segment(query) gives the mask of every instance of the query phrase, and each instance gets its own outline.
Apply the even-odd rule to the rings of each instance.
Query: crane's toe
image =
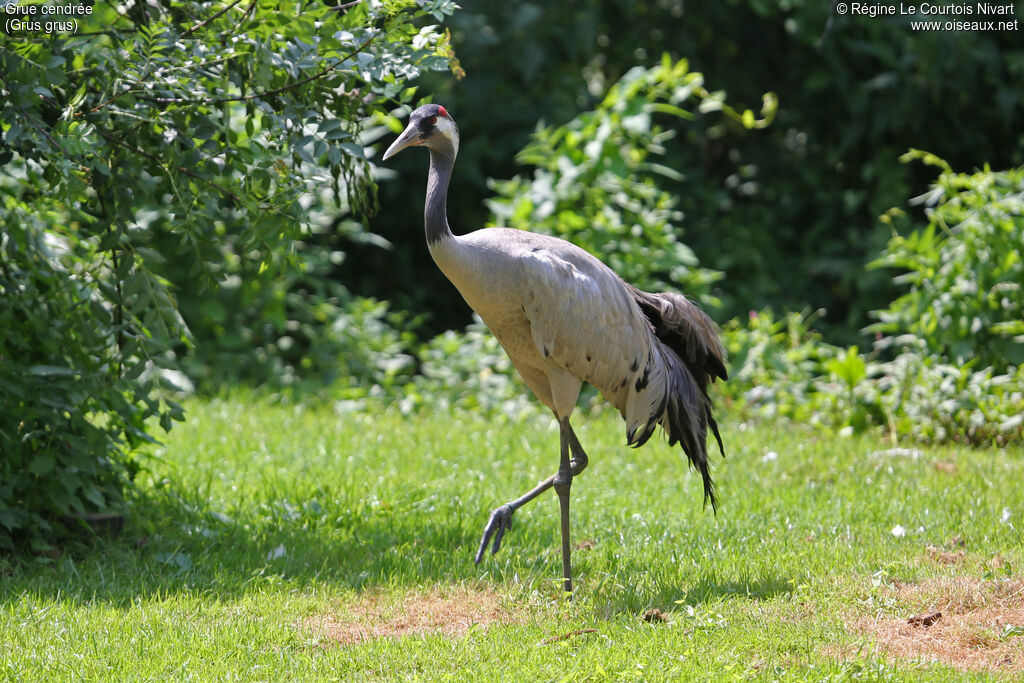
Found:
[[[505,504],[494,510],[491,515],[483,533],[479,547],[475,557],[475,563],[479,565],[490,539],[494,538],[491,554],[497,553],[500,548],[505,531],[511,528],[514,509],[511,505]]]

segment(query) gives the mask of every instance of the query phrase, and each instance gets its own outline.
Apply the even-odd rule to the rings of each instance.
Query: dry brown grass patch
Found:
[[[956,577],[927,580],[918,584],[899,585],[893,588],[894,608],[901,616],[879,615],[873,618],[861,617],[852,621],[852,627],[861,634],[873,637],[882,650],[893,656],[939,662],[961,670],[983,670],[1024,673],[1024,635],[1016,635],[1024,625],[1024,581],[985,581],[973,578]],[[920,619],[921,614],[933,615],[941,611],[941,617],[933,619]]]
[[[939,564],[960,564],[964,562],[966,558],[966,552],[962,550],[951,552],[946,552],[934,546],[927,546],[926,551],[930,559]]]
[[[516,623],[523,621],[521,615],[515,615],[504,606],[505,599],[496,592],[474,590],[464,587],[448,587],[422,591],[412,591],[403,596],[366,595],[340,609],[338,614],[321,615],[307,619],[304,626],[324,635],[330,640],[343,645],[348,645],[385,637],[398,637],[421,634],[441,634],[451,637],[464,635],[475,625],[485,627],[493,622]]]

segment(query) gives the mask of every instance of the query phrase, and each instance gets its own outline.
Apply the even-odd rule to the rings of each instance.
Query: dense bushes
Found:
[[[51,231],[37,223],[15,196],[8,195],[1,209],[9,219],[0,242],[0,428],[0,548],[12,548],[16,540],[29,543],[34,550],[44,550],[49,533],[69,520],[66,516],[118,510],[122,500],[122,486],[139,470],[130,450],[149,440],[147,418],[158,416],[164,427],[182,416],[180,406],[154,393],[161,378],[151,363],[154,347],[149,329],[163,325],[166,337],[180,337],[184,332],[172,308],[168,309],[162,284],[142,269],[132,268],[117,278],[117,262],[104,257],[94,242]]]
[[[906,271],[896,279],[902,285],[909,285],[909,290],[877,314],[880,322],[868,329],[887,334],[891,343],[898,343],[901,335],[909,334],[923,342],[929,354],[951,362],[991,368],[998,372],[1024,363],[1024,167],[1001,172],[986,170],[971,174],[954,173],[946,162],[926,153],[914,152],[903,157],[907,160],[921,158],[943,170],[935,186],[920,200],[927,207],[928,225],[905,236],[895,232],[882,256],[873,262],[874,266]],[[891,225],[903,212],[892,210],[883,218]]]
[[[733,319],[723,330],[733,375],[719,390],[736,413],[748,419],[787,420],[842,433],[879,429],[895,442],[904,440],[937,443],[952,442],[983,446],[1024,441],[1021,416],[1024,412],[1024,366],[1011,367],[1001,374],[990,367],[954,364],[928,352],[923,341],[908,337],[901,340],[903,347],[893,358],[878,348],[865,354],[856,346],[844,348],[826,344],[809,326],[812,318],[803,314],[790,314],[777,319],[768,311],[752,315],[745,323]]]
[[[448,67],[447,36],[417,19],[453,12],[453,3],[442,0],[429,5],[352,3],[342,7],[193,2],[135,4],[123,9],[102,3],[77,21],[77,35],[12,34],[0,44],[0,332],[0,548],[21,544],[41,550],[63,526],[92,512],[117,510],[123,487],[139,467],[134,451],[157,422],[166,429],[181,411],[158,392],[161,382],[177,376],[178,354],[192,338],[204,349],[196,375],[218,379],[287,377],[288,335],[318,371],[351,344],[343,326],[333,338],[309,329],[348,312],[354,326],[372,327],[383,313],[347,305],[336,286],[324,285],[324,251],[313,246],[314,233],[340,211],[357,212],[371,208],[373,180],[361,146],[367,121],[413,95],[404,82],[424,69]],[[388,375],[375,367],[343,369],[375,382]],[[178,301],[194,326],[191,337]]]
[[[463,80],[429,74],[423,88],[450,109],[464,135],[448,211],[455,233],[477,229],[487,221],[488,178],[506,179],[525,173],[515,160],[538,126],[558,127],[599,104],[608,87],[636,65],[651,66],[667,51],[675,61],[684,57],[734,104],[757,110],[764,91],[778,93],[778,112],[771,127],[751,132],[720,117],[701,117],[693,121],[662,119],[661,127],[677,132],[657,161],[685,175],[685,183],[661,185],[676,198],[672,226],[703,267],[724,272],[723,283],[712,288],[726,318],[744,315],[749,308],[826,309],[816,325],[832,343],[857,343],[870,311],[887,306],[895,291],[886,272],[863,269],[885,246],[888,234],[877,225],[877,216],[923,191],[932,176],[930,169],[897,161],[909,147],[930,150],[965,172],[985,165],[1004,169],[1024,159],[1024,90],[1024,47],[1018,32],[912,31],[907,17],[835,16],[832,3],[815,0],[702,2],[615,0],[585,4],[535,0],[527,3],[469,3],[450,20],[453,42],[467,74]],[[465,306],[432,267],[420,232],[421,159],[397,159],[400,181],[381,184],[383,212],[371,225],[395,246],[389,253],[367,248],[342,276],[354,291],[393,301],[398,308],[432,312],[431,330],[465,325]]]
[[[407,347],[416,343],[412,333],[417,321],[412,316],[391,310],[387,303],[353,296],[330,275],[345,265],[345,254],[339,249],[340,229],[329,224],[305,230],[284,249],[260,250],[259,258],[234,238],[209,248],[201,260],[210,283],[204,287],[187,285],[194,263],[178,261],[161,265],[161,273],[177,286],[179,307],[194,339],[195,353],[179,347],[177,363],[204,393],[214,393],[233,383],[311,390],[335,383],[361,385],[385,383],[407,356]],[[170,229],[154,235],[152,240],[171,253],[177,236]]]
[[[766,313],[753,316],[745,326],[733,321],[726,329],[727,345],[733,356],[734,380],[728,390],[747,413],[765,417],[783,416],[832,428],[865,429],[874,426],[887,430],[895,439],[905,437],[926,441],[953,441],[984,445],[1024,440],[1024,306],[1020,293],[1024,286],[1024,266],[1021,262],[1024,237],[1024,167],[1003,172],[955,173],[947,163],[931,155],[913,152],[905,160],[921,158],[943,169],[936,183],[924,199],[929,223],[902,236],[895,231],[894,218],[903,212],[895,210],[885,215],[894,235],[875,265],[905,271],[895,278],[899,286],[910,288],[877,315],[881,321],[868,329],[879,334],[870,353],[862,355],[856,346],[844,349],[827,345],[809,330],[808,318],[791,315],[778,322]]]
[[[612,86],[597,107],[558,127],[540,126],[516,159],[534,168],[532,177],[492,183],[499,196],[489,201],[494,224],[531,230],[561,237],[593,252],[622,277],[642,289],[673,288],[710,302],[710,287],[722,274],[699,266],[693,252],[684,244],[677,196],[666,187],[676,188],[685,176],[665,163],[665,144],[676,135],[670,126],[678,119],[696,119],[695,110],[714,112],[725,110],[738,126],[763,127],[769,120],[758,120],[750,110],[740,114],[724,103],[724,95],[706,92],[702,74],[689,71],[687,61],[674,62],[665,54],[660,65],[649,69],[634,67]],[[766,94],[763,116],[774,116],[775,97]]]

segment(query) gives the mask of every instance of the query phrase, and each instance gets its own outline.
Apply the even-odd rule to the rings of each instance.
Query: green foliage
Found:
[[[332,386],[330,393],[338,397],[337,408],[347,413],[379,407],[382,402],[395,406],[404,416],[429,410],[464,410],[490,417],[532,415],[541,404],[532,397],[497,340],[478,317],[462,331],[449,330],[425,342],[416,342],[411,331],[400,331],[406,324],[403,318],[387,313],[387,305],[364,300],[355,312],[346,312],[332,328],[333,332],[351,336],[353,352],[342,358],[342,381]]]
[[[464,136],[448,212],[455,232],[474,230],[487,222],[488,178],[508,179],[523,172],[514,162],[541,120],[555,127],[599,105],[608,87],[636,65],[655,66],[662,53],[685,59],[734,102],[756,110],[763,91],[778,93],[779,109],[772,126],[750,132],[723,117],[700,117],[692,122],[661,117],[662,127],[678,131],[658,161],[686,175],[686,184],[658,184],[679,199],[672,209],[685,213],[680,240],[695,252],[699,264],[725,273],[724,283],[715,288],[725,320],[768,305],[777,310],[826,309],[816,325],[832,343],[859,344],[870,313],[896,298],[885,271],[863,269],[884,247],[889,234],[878,229],[877,216],[921,191],[933,178],[929,170],[897,161],[909,146],[937,152],[957,168],[1007,168],[1024,158],[1024,90],[1024,44],[1016,32],[912,31],[908,17],[841,16],[820,0],[732,0],[717,2],[610,0],[586,4],[533,0],[467,3],[448,23],[467,77],[458,81],[445,74],[426,75],[424,86],[453,113]],[[468,316],[458,295],[444,286],[422,247],[420,206],[409,198],[422,182],[422,160],[400,160],[401,182],[382,184],[383,211],[373,227],[396,246],[392,253],[367,253],[345,273],[346,281],[408,310],[432,311],[431,330],[465,326]],[[401,262],[398,274],[388,267]]]
[[[344,384],[351,388],[372,387],[376,390],[389,390],[397,387],[410,378],[415,368],[415,337],[408,329],[409,325],[404,314],[389,312],[387,303],[366,299],[356,299],[335,314],[325,336],[326,340],[319,343],[332,343],[336,349],[345,349],[345,354],[332,357],[337,367],[336,371]]]
[[[16,542],[28,542],[35,551],[45,550],[51,533],[78,516],[121,508],[123,484],[134,476],[140,466],[126,452],[150,441],[146,421],[155,416],[165,428],[182,415],[180,405],[155,393],[168,376],[154,371],[154,330],[178,338],[185,332],[173,308],[167,305],[165,284],[142,267],[117,273],[123,266],[100,253],[95,242],[39,228],[15,195],[4,197],[8,222],[0,243],[0,439],[0,548],[11,549]]]
[[[450,15],[455,4],[443,0],[425,5],[405,3],[350,3],[344,6],[208,2],[134,5],[126,9],[96,2],[91,14],[79,17],[75,34],[36,34],[30,28],[6,37],[0,48],[0,196],[4,218],[0,289],[0,397],[4,401],[0,425],[0,546],[25,541],[42,548],[65,517],[112,507],[136,468],[131,451],[148,440],[149,417],[167,430],[181,409],[154,393],[190,340],[188,322],[203,334],[195,339],[204,351],[225,331],[227,349],[262,339],[234,362],[281,350],[284,331],[312,339],[341,302],[336,291],[322,291],[305,276],[318,273],[324,254],[295,255],[337,212],[365,212],[373,207],[373,182],[363,150],[366,123],[413,95],[405,83],[426,69],[446,68],[450,54],[446,35],[419,19]],[[266,270],[283,275],[280,286],[252,285]],[[338,343],[327,350],[307,347],[314,365],[340,350]],[[189,302],[186,319],[179,312],[175,291]],[[252,375],[265,378],[272,370],[259,366]],[[226,291],[210,294],[222,277]],[[232,284],[243,290],[232,299]]]
[[[436,337],[424,345],[420,352],[420,373],[408,389],[401,405],[405,411],[421,406],[444,409],[453,408],[466,409],[490,415],[503,414],[509,416],[522,415],[539,406],[519,377],[504,350],[478,317],[462,332],[449,331]]]
[[[894,231],[886,250],[871,266],[904,270],[894,281],[908,291],[876,314],[880,321],[868,329],[889,335],[887,344],[900,344],[907,334],[923,341],[929,355],[960,365],[970,361],[977,367],[992,367],[997,373],[1024,364],[1024,262],[1021,257],[1024,234],[1024,167],[996,173],[988,169],[972,174],[956,174],[945,161],[916,150],[904,156],[903,160],[922,159],[943,169],[937,181],[922,199],[927,207],[928,224],[903,236]],[[892,211],[883,218],[891,227],[901,212]]]
[[[999,374],[991,367],[977,369],[972,365],[949,364],[920,346],[913,350],[906,350],[890,361],[877,364],[877,378],[872,383],[872,398],[888,421],[887,428],[895,435],[908,437],[913,440],[934,443],[952,442],[974,445],[1001,445],[1024,442],[1024,366],[1011,367]]]
[[[222,246],[218,254],[202,258],[208,275],[220,284],[212,288],[191,287],[183,281],[178,302],[195,340],[195,352],[179,356],[178,365],[195,381],[202,393],[217,393],[221,387],[235,383],[317,391],[326,385],[369,386],[389,383],[400,368],[408,365],[411,346],[419,345],[412,332],[419,322],[402,313],[389,311],[388,304],[354,296],[333,277],[346,261],[342,240],[354,233],[329,227],[318,227],[291,243],[291,252],[268,251],[269,262],[239,257],[230,243]],[[186,280],[186,269],[180,264],[170,264],[165,271],[169,279]],[[171,250],[170,234],[157,236]]]
[[[885,252],[873,263],[873,267],[896,267],[909,271],[896,279],[912,287],[878,315],[882,321],[868,329],[879,333],[872,354],[861,354],[857,346],[838,348],[825,343],[811,329],[811,316],[790,314],[776,321],[768,311],[751,315],[745,326],[733,320],[723,331],[733,370],[724,391],[750,415],[769,418],[779,416],[832,429],[864,430],[881,426],[895,439],[985,445],[1024,441],[1024,345],[1020,326],[1024,311],[1020,293],[1024,280],[1020,249],[1024,241],[1024,168],[998,173],[987,170],[972,175],[955,174],[947,164],[932,155],[912,151],[906,159],[921,158],[943,169],[927,200],[929,224],[905,237],[894,234]],[[900,212],[894,209],[882,217],[889,225]]]
[[[719,386],[718,392],[725,395],[728,405],[736,405],[752,416],[767,419],[787,417],[802,421],[818,420],[818,407],[812,400],[817,388],[815,380],[824,373],[824,363],[834,355],[836,349],[822,341],[820,335],[811,329],[812,322],[821,312],[790,313],[777,320],[770,310],[751,312],[745,323],[735,318],[723,326],[722,333],[730,368],[728,380]]]
[[[778,320],[769,311],[753,314],[744,326],[734,319],[722,331],[730,359],[730,380],[720,386],[727,406],[739,409],[743,415],[760,420],[788,419],[827,430],[849,433],[880,429],[896,440],[932,443],[956,442],[977,446],[1024,442],[1024,367],[1018,366],[999,374],[990,367],[978,370],[971,365],[952,365],[928,351],[923,342],[906,349],[890,361],[879,360],[877,352],[862,355],[856,346],[838,348],[826,343],[811,329],[812,315],[791,313]]]
[[[660,125],[662,119],[692,119],[695,115],[685,107],[699,105],[702,111],[725,109],[748,128],[765,125],[774,114],[775,98],[766,94],[762,121],[749,111],[739,114],[724,105],[722,93],[711,94],[704,88],[702,74],[689,71],[686,60],[673,63],[666,54],[660,65],[649,69],[634,67],[609,89],[599,106],[558,127],[540,126],[516,159],[535,168],[532,178],[517,177],[492,184],[499,196],[488,203],[495,223],[558,236],[590,250],[626,280],[645,289],[679,289],[708,302],[710,285],[721,277],[721,273],[699,267],[694,253],[681,240],[680,213],[675,195],[658,185],[666,182],[681,183],[684,175],[660,162],[665,143],[675,132]]]

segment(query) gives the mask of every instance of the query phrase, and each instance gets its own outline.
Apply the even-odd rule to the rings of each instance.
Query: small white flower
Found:
[[[906,529],[902,525],[898,524],[892,528],[891,532],[893,536],[897,538],[903,538],[906,534]]]
[[[1004,507],[1001,513],[1000,520],[1001,524],[1008,524],[1012,514],[1009,508]]]
[[[267,556],[267,561],[272,561],[286,556],[287,552],[284,544],[281,544],[270,551]]]
[[[774,461],[778,459],[778,454],[774,451],[769,451],[763,455],[761,459],[761,462],[765,463]]]
[[[900,448],[891,448],[891,449],[876,451],[870,453],[870,457],[904,457],[916,460],[922,455],[922,451],[916,449]]]

